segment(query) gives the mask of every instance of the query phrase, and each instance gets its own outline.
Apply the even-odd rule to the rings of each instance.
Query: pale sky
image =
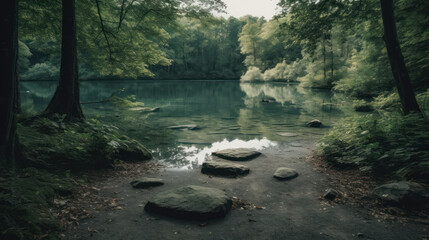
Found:
[[[260,17],[264,16],[266,20],[270,20],[276,13],[276,5],[280,0],[222,0],[227,6],[227,14],[221,14],[226,17],[233,16],[237,18],[241,17],[245,15],[251,15]]]

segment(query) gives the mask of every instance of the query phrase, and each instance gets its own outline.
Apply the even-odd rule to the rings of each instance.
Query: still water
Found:
[[[342,95],[334,94],[327,90],[301,88],[296,85],[284,83],[241,83],[237,81],[88,81],[81,83],[81,102],[87,102],[105,100],[113,94],[127,95],[135,95],[137,100],[145,103],[146,107],[159,107],[160,111],[147,113],[119,109],[108,102],[101,103],[83,104],[83,109],[87,119],[97,119],[103,123],[115,125],[125,134],[139,140],[153,152],[155,158],[171,167],[185,169],[200,165],[212,151],[225,148],[248,147],[259,149],[269,148],[284,144],[298,147],[303,140],[316,140],[328,131],[330,126],[343,117],[353,114],[351,103]],[[56,82],[47,82],[22,82],[22,101],[23,109],[32,113],[37,113],[46,107],[55,90]],[[315,129],[306,127],[304,123],[316,118],[323,122],[326,128]],[[198,129],[194,130],[172,129],[168,127],[176,125],[197,125]]]

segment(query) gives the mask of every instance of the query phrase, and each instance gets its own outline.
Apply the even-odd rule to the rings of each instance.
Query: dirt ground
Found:
[[[354,188],[351,181],[341,181],[342,178],[330,176],[336,171],[325,171],[322,165],[308,158],[314,148],[314,142],[301,142],[292,144],[283,143],[275,147],[263,150],[261,156],[253,160],[244,162],[251,170],[249,175],[237,178],[212,177],[200,173],[200,168],[183,171],[160,168],[154,161],[140,165],[128,165],[120,169],[116,175],[113,170],[98,176],[89,184],[84,184],[74,199],[60,199],[55,210],[59,216],[63,218],[63,225],[69,229],[63,233],[63,239],[100,239],[104,240],[137,239],[299,239],[366,239],[389,240],[416,239],[420,240],[429,239],[428,226],[425,222],[409,221],[376,213],[356,201],[348,200],[347,189]],[[202,222],[196,221],[179,220],[163,216],[150,214],[144,211],[144,204],[156,193],[190,184],[218,188],[226,191],[229,196],[234,197],[237,206],[229,212],[225,218]],[[133,189],[129,183],[140,176],[164,178],[165,185],[146,190]],[[289,181],[279,181],[272,177],[277,167],[294,167],[299,173],[298,177]],[[327,188],[334,188],[344,192],[345,197],[338,202],[330,202],[321,197]],[[367,203],[374,201],[367,198]]]

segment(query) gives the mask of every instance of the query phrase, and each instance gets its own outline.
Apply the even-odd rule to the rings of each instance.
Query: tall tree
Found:
[[[383,21],[384,29],[384,38],[389,58],[390,63],[398,92],[401,101],[402,107],[404,114],[407,114],[412,111],[416,112],[420,112],[420,109],[416,100],[414,92],[412,88],[410,78],[407,70],[398,39],[395,20],[394,15],[394,11],[393,0],[381,0],[381,9]]]
[[[10,166],[14,164],[15,135],[17,103],[17,90],[18,86],[17,67],[18,46],[17,29],[17,4],[18,0],[10,0],[6,1],[1,1],[0,6],[0,66],[0,74],[1,78],[0,83],[0,164],[4,166]]]
[[[79,81],[78,71],[77,52],[76,22],[75,15],[75,0],[62,0],[62,32],[60,78],[55,94],[44,112],[45,115],[56,114],[54,113],[62,114],[66,114],[67,118],[82,119],[83,115],[80,104]]]
[[[404,114],[408,114],[411,111],[420,112],[411,84],[411,83],[401,50],[397,35],[395,20],[393,12],[393,0],[349,1],[323,0],[318,1],[298,0],[281,0],[279,4],[283,9],[283,14],[290,14],[293,16],[287,26],[288,30],[292,32],[297,40],[309,44],[311,50],[317,44],[316,40],[320,38],[323,31],[328,31],[332,29],[335,23],[347,29],[357,25],[361,22],[369,19],[374,22],[378,21],[380,13],[375,11],[378,9],[376,2],[381,3],[381,14],[383,20],[385,45],[388,52],[391,67],[401,101]]]

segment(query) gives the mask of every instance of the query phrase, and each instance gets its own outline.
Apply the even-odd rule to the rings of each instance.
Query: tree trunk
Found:
[[[17,99],[17,89],[18,85],[17,68],[18,45],[17,24],[18,20],[17,15],[17,0],[0,1],[0,2],[0,33],[1,31],[0,40],[0,115],[0,165],[7,167],[12,167],[15,163],[14,159],[16,123]]]
[[[330,47],[331,63],[331,77],[329,85],[330,88],[332,88],[334,80],[334,61],[333,44],[332,36],[331,34],[330,43]]]
[[[412,111],[417,112],[421,112],[415,97],[414,92],[412,88],[410,79],[403,57],[398,39],[394,15],[393,0],[381,0],[381,8],[384,27],[384,39],[387,50],[390,63],[393,74],[401,102],[403,111],[405,115]]]
[[[55,93],[44,113],[45,115],[58,114],[66,114],[68,119],[69,118],[80,120],[84,117],[81,109],[80,102],[79,81],[78,74],[77,51],[76,26],[75,15],[75,0],[62,0],[62,39],[61,56],[60,79]]]
[[[326,73],[326,42],[325,44],[326,40],[326,35],[324,35],[323,38],[323,63],[324,79],[324,83],[326,83],[327,74]]]

